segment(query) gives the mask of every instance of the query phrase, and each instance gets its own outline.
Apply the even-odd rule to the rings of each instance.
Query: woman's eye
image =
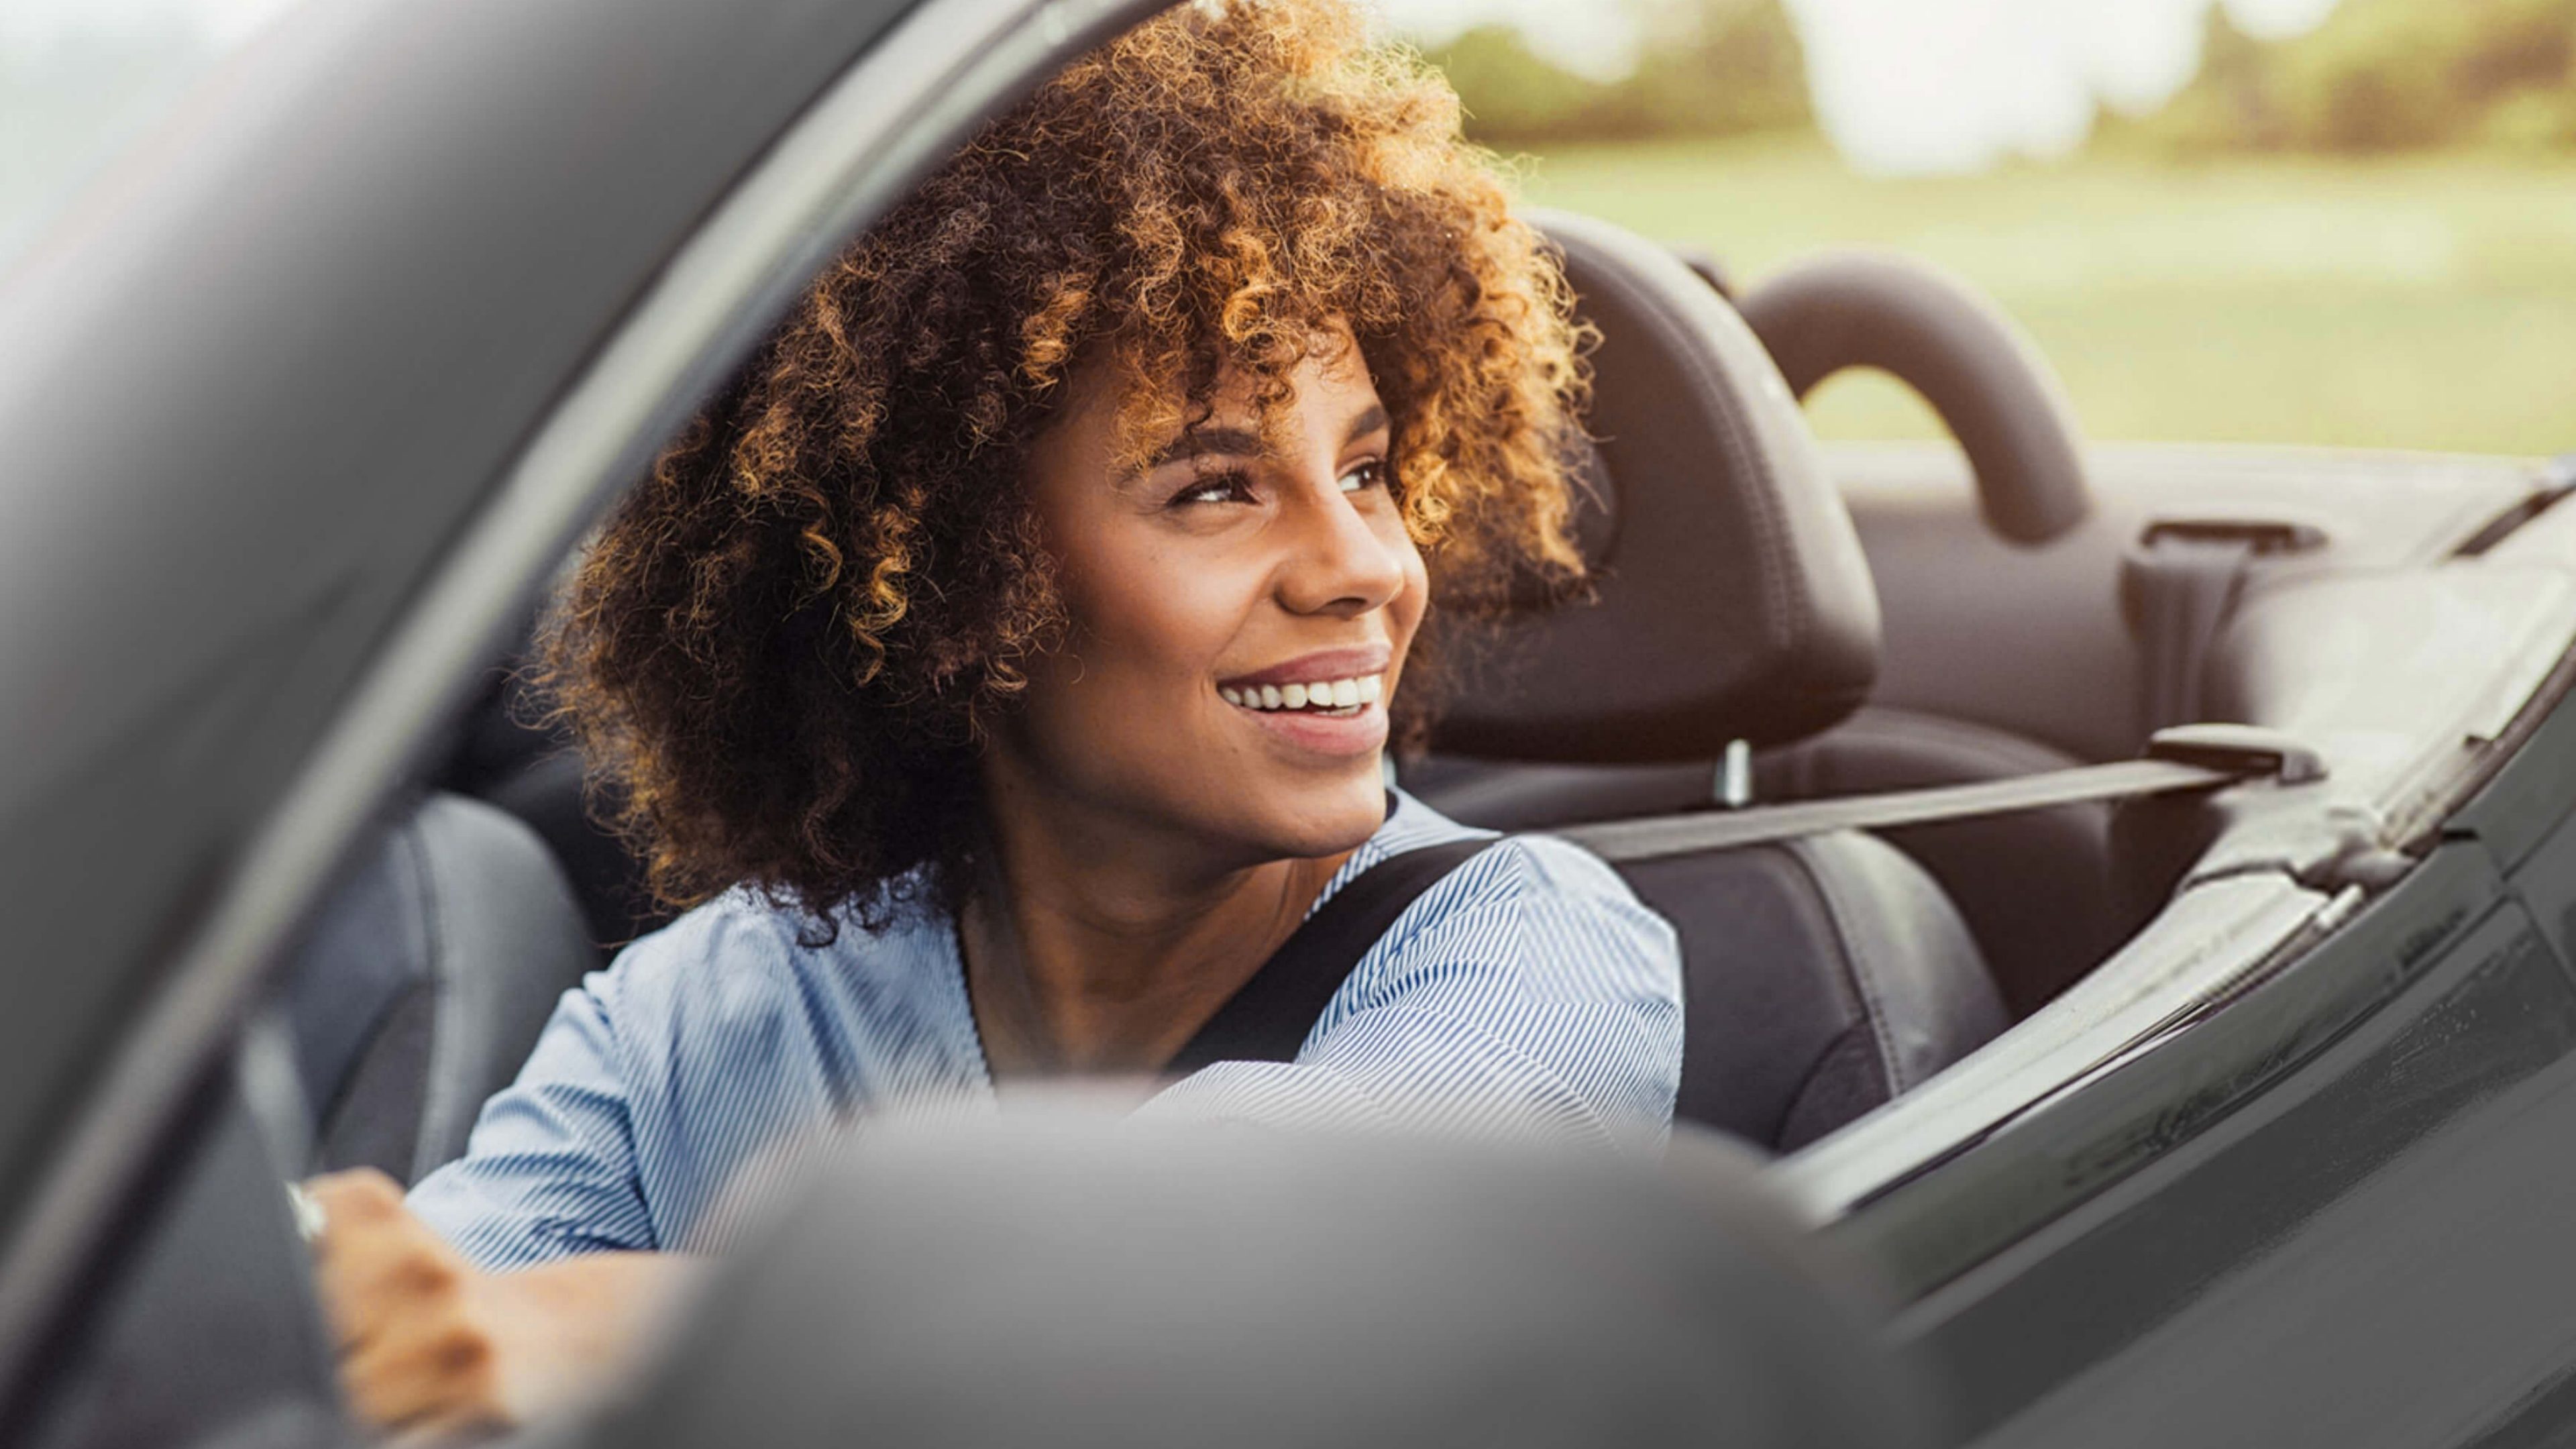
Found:
[[[1344,474],[1339,481],[1340,490],[1346,494],[1362,492],[1372,488],[1382,488],[1388,483],[1386,466],[1383,460],[1372,460],[1354,467]]]
[[[1249,477],[1241,472],[1232,470],[1198,480],[1174,496],[1171,501],[1173,506],[1242,501],[1249,501],[1252,496]]]

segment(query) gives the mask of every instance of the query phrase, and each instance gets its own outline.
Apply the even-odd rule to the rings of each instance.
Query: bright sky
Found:
[[[1812,86],[1826,132],[1855,165],[1879,173],[1974,171],[2014,153],[2049,156],[2083,141],[2097,100],[2126,109],[2149,109],[2192,76],[2208,0],[1785,0],[1806,46]],[[1373,0],[1399,27],[1435,41],[1477,22],[1498,20],[1516,24],[1558,62],[1607,77],[1631,65],[1638,37],[1628,12],[1598,0]],[[2236,24],[2259,36],[2295,33],[2320,21],[2336,0],[2222,0]]]
[[[2082,142],[2097,100],[2134,110],[2151,106],[2189,78],[2194,69],[2202,17],[2212,0],[1786,0],[1805,40],[1817,102],[1829,136],[1855,164],[1872,171],[1897,173],[1975,170],[2011,154],[2053,155]],[[1607,77],[1632,64],[1638,36],[1625,8],[1602,0],[1371,0],[1401,28],[1434,41],[1483,20],[1515,23],[1561,63]],[[52,42],[79,33],[197,30],[219,43],[238,39],[294,0],[7,0],[0,4],[0,48],[42,51]],[[2289,34],[2317,23],[2336,0],[2218,0],[2245,29],[2260,34]]]

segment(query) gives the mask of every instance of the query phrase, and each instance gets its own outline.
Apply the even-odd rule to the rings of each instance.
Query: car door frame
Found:
[[[205,613],[259,614],[264,584],[295,545],[336,547],[343,573],[262,618],[224,619],[169,647],[177,691],[146,701],[66,670],[65,658],[132,656],[151,621],[113,608],[74,618],[76,639],[0,631],[0,677],[55,688],[51,716],[19,721],[15,767],[0,778],[0,886],[60,970],[98,972],[126,988],[27,1000],[16,1027],[76,1045],[20,1072],[0,1175],[0,1423],[33,1399],[30,1368],[103,1265],[172,1128],[217,1075],[246,1005],[337,867],[421,759],[555,564],[836,251],[986,116],[1168,0],[921,0],[917,5],[687,0],[522,7],[429,0],[354,0],[297,14],[208,85],[172,125],[0,281],[0,319],[58,367],[0,366],[0,433],[34,461],[15,497],[61,514],[54,559],[29,560],[0,598],[22,603],[118,563],[87,485],[96,477],[179,477],[191,503],[244,482],[265,444],[288,471],[316,427],[367,428],[426,442],[407,479],[424,492],[396,546],[330,531],[372,501],[343,477],[294,477],[260,501],[312,509],[305,532],[195,566]],[[584,257],[548,256],[541,222],[577,216],[583,198],[541,195],[546,181],[629,203],[664,182],[681,195],[627,218],[672,228],[621,237],[615,264],[643,270],[624,294],[595,287],[541,337],[564,368],[522,367],[505,398],[532,418],[495,467],[440,432],[439,398],[420,399],[394,368],[353,384],[364,418],[316,420],[274,395],[199,475],[172,466],[185,447],[159,412],[86,453],[56,446],[61,418],[112,415],[113,342],[170,283],[155,268],[193,265],[197,285],[293,293],[296,247],[316,246],[319,309],[438,257],[342,257],[389,209],[410,222],[450,201],[448,244],[491,249],[455,276],[580,275]],[[178,418],[245,394],[203,358],[257,354],[259,327],[215,295],[172,350],[186,355],[155,407]],[[66,829],[86,799],[109,825],[184,837],[187,858],[135,859],[115,903],[141,930],[91,930],[101,893],[62,884],[112,876],[119,842]],[[659,69],[718,75],[728,92],[684,97],[688,134],[721,133],[686,158],[620,142],[620,123],[644,131],[672,93],[635,84]],[[367,367],[367,337],[326,317],[274,346],[295,363]],[[481,78],[484,107],[515,107],[523,135],[497,136],[461,109],[454,144],[413,107],[453,105],[459,76]],[[182,762],[235,769],[170,780],[147,812],[116,788],[175,739]],[[352,164],[372,151],[415,157],[410,194]],[[338,131],[315,135],[297,106],[337,111]],[[755,67],[814,50],[767,88]],[[148,534],[140,553],[178,552],[187,541]],[[8,968],[19,984],[42,984],[28,956]]]

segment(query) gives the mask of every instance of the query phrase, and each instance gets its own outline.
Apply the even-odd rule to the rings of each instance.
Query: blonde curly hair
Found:
[[[1456,95],[1413,55],[1371,42],[1360,14],[1340,0],[1224,0],[1167,12],[1077,62],[978,135],[836,261],[731,385],[666,454],[603,530],[552,617],[541,668],[591,762],[602,808],[644,854],[657,895],[679,905],[749,882],[824,922],[841,906],[872,923],[899,902],[971,877],[979,739],[1025,685],[1027,661],[1063,638],[1063,613],[1018,474],[1078,369],[1105,368],[1119,388],[1122,433],[1140,455],[1205,413],[1222,374],[1246,388],[1265,417],[1290,396],[1295,366],[1341,328],[1355,341],[1392,420],[1391,484],[1433,580],[1434,618],[1491,614],[1528,578],[1575,579],[1566,466],[1586,388],[1585,343],[1553,253],[1520,219],[1493,158],[1461,140]],[[1401,738],[1416,739],[1432,702],[1416,666],[1394,711]]]

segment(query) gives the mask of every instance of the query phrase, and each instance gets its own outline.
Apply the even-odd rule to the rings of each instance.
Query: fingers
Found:
[[[335,1227],[390,1218],[403,1212],[403,1189],[391,1177],[376,1169],[363,1167],[316,1176],[301,1184],[305,1192],[326,1213],[325,1236]]]
[[[377,1335],[341,1359],[341,1378],[352,1409],[366,1421],[390,1429],[488,1427],[508,1422],[501,1401],[497,1356],[490,1336],[466,1319],[410,1323]]]
[[[437,1234],[405,1209],[398,1184],[370,1168],[313,1179],[304,1186],[325,1219],[313,1246],[318,1293],[341,1350],[349,1351],[396,1321],[449,1316],[469,1270]]]
[[[339,1352],[342,1383],[351,1407],[368,1422],[397,1430],[484,1427],[504,1422],[495,1342],[476,1291],[484,1279],[434,1231],[405,1208],[400,1186],[380,1172],[362,1169],[309,1180],[303,1187],[325,1219],[313,1246],[317,1290]]]

